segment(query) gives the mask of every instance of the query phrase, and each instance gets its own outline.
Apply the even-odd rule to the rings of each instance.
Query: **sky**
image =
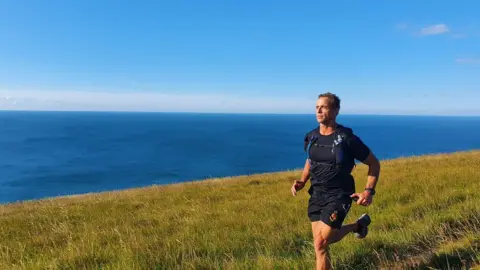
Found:
[[[263,113],[314,113],[316,99],[319,93],[330,92],[337,94],[342,100],[341,114],[358,114],[480,115],[480,1],[384,1],[263,1],[239,0],[198,1],[52,0],[1,0],[0,5],[0,110],[78,110]]]

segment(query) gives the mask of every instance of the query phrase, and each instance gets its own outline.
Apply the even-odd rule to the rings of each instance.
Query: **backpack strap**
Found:
[[[306,153],[308,159],[310,158],[309,154],[311,146],[318,140],[318,136],[319,128],[320,127],[316,128],[307,133],[304,140],[304,150]]]
[[[337,168],[340,169],[346,165],[351,165],[346,163],[346,159],[350,159],[348,157],[348,151],[346,147],[347,142],[353,134],[352,128],[348,128],[338,124],[336,129],[335,132],[334,144],[333,151],[335,151],[336,163]],[[353,166],[355,166],[355,163],[353,163]]]

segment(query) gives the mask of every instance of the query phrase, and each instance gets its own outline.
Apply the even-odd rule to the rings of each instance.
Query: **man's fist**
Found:
[[[294,196],[296,196],[296,192],[300,190],[305,186],[305,182],[299,180],[295,180],[291,188],[292,194]]]
[[[367,191],[365,191],[361,193],[355,193],[351,195],[351,199],[352,197],[356,201],[358,205],[367,206],[368,206],[372,203],[373,199],[373,196]]]

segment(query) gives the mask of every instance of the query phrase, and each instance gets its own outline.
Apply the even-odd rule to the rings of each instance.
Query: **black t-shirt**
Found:
[[[319,190],[328,193],[353,193],[355,189],[354,179],[351,175],[351,168],[347,165],[347,170],[340,170],[335,166],[337,157],[333,149],[334,142],[338,138],[338,134],[334,133],[333,134],[324,136],[319,133],[319,127],[305,135],[305,142],[307,145],[313,133],[317,138],[310,148],[308,155],[311,162],[310,171],[311,185],[312,189]],[[344,151],[341,157],[347,161],[345,164],[354,164],[355,160],[364,161],[370,153],[370,150],[359,137],[352,133],[342,142]]]

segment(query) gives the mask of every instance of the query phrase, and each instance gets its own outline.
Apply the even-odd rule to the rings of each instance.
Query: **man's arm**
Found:
[[[310,178],[310,173],[309,175],[310,167],[310,162],[308,158],[305,163],[301,178],[299,179],[301,180],[295,180],[291,188],[292,195],[295,196],[296,196],[296,192],[302,189],[308,181]]]
[[[373,153],[369,147],[357,136],[353,135],[349,141],[349,146],[354,158],[365,164],[369,167],[368,172],[367,179],[367,183],[364,191],[354,194],[350,197],[357,198],[357,204],[367,206],[371,204],[373,195],[373,190],[376,186],[379,178],[380,170],[380,164],[377,158]]]
[[[362,163],[366,164],[369,167],[368,172],[366,188],[373,189],[375,189],[379,176],[380,172],[380,162],[372,152],[371,151],[369,155],[368,156]]]
[[[302,174],[300,181],[304,182],[305,184],[310,178],[310,163],[309,159],[306,159],[306,160]]]
[[[376,186],[379,178],[380,170],[380,162],[372,152],[370,152],[366,159],[361,162],[367,165],[368,167],[367,181],[365,189],[363,192],[351,195],[358,198],[357,204],[361,205],[366,206],[370,205],[372,201],[373,195],[372,193]]]

